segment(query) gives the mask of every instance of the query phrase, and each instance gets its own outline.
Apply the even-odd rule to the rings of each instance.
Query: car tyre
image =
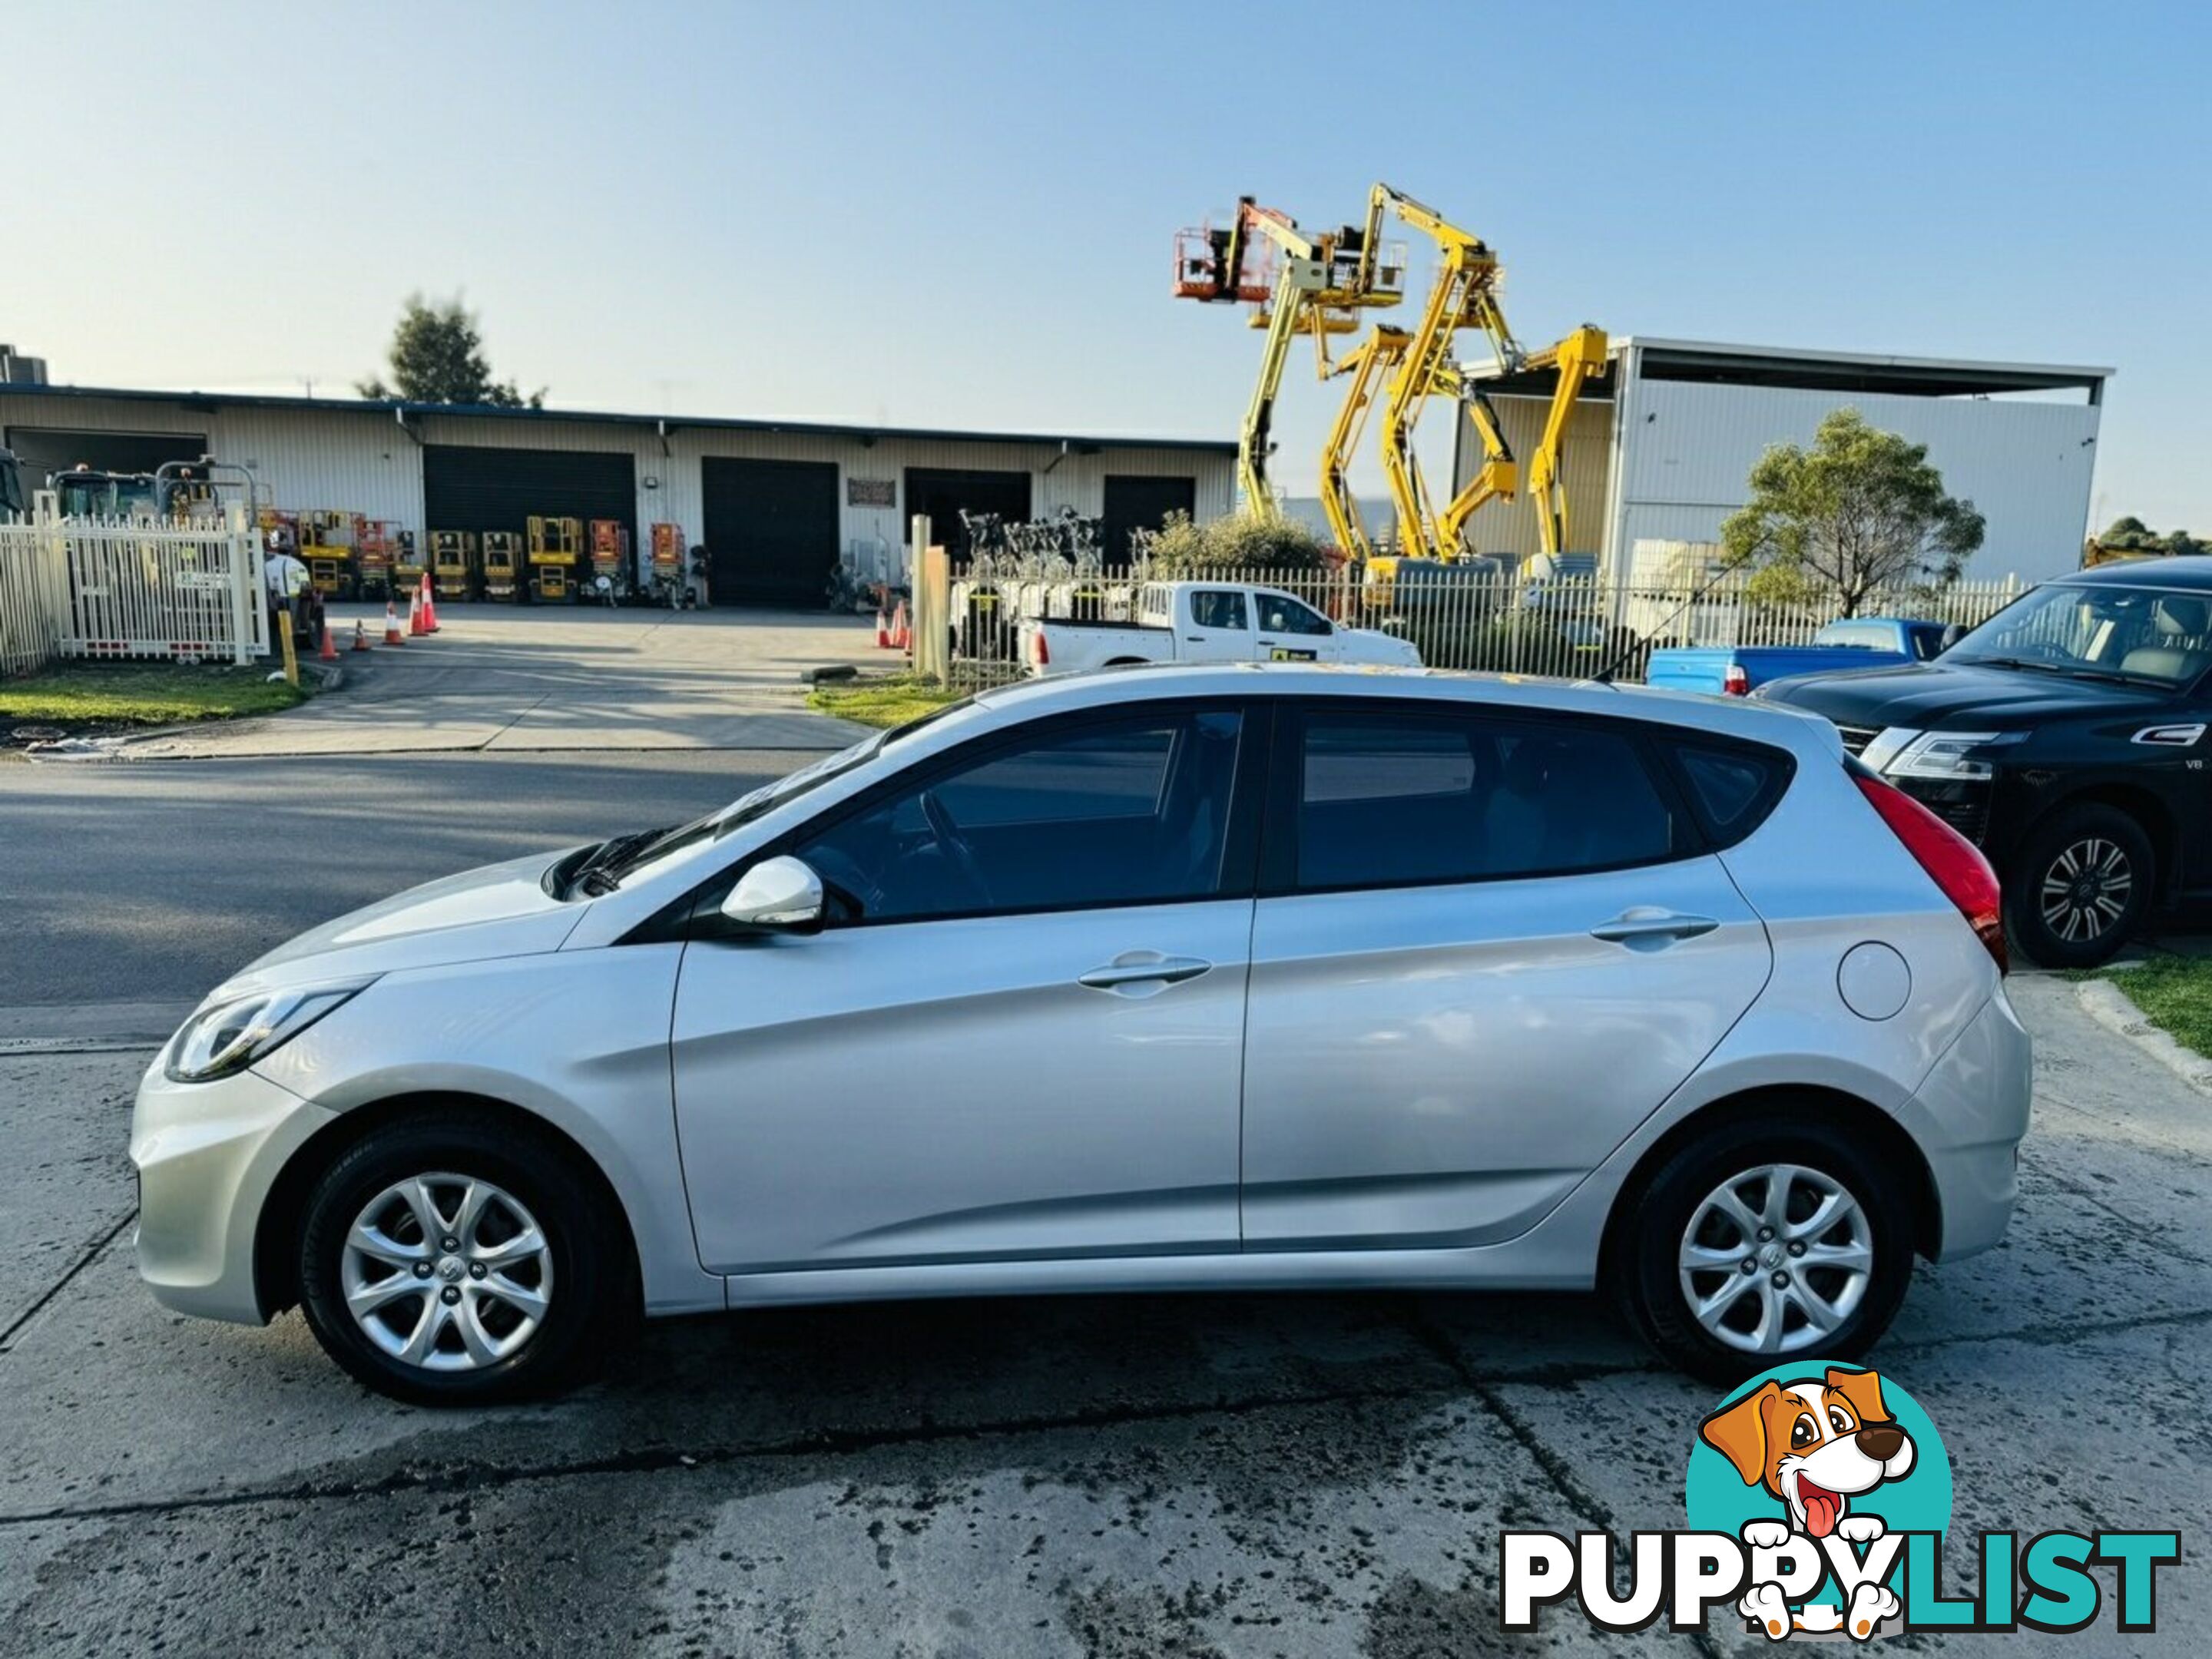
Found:
[[[376,1127],[342,1152],[313,1185],[305,1202],[298,1261],[303,1312],[324,1350],[355,1378],[380,1393],[421,1405],[481,1404],[543,1395],[574,1382],[607,1351],[637,1308],[634,1256],[618,1212],[567,1152],[546,1138],[484,1116],[434,1111],[411,1115]],[[469,1232],[423,1240],[422,1194],[445,1223]],[[427,1317],[441,1328],[416,1359],[398,1349]],[[374,1211],[375,1224],[356,1232]]]
[[[2155,855],[2148,836],[2136,818],[2117,807],[2087,803],[2061,811],[2032,832],[2013,862],[2004,884],[2005,919],[2009,939],[2025,958],[2039,966],[2057,969],[2087,969],[2106,963],[2126,944],[2148,908],[2156,877]]]
[[[1695,1138],[1668,1157],[1646,1181],[1623,1194],[1608,1254],[1609,1289],[1626,1319],[1663,1358],[1695,1377],[1731,1386],[1754,1372],[1795,1359],[1849,1359],[1866,1352],[1887,1330],[1906,1292],[1914,1253],[1912,1215],[1898,1172],[1877,1163],[1860,1140],[1822,1122],[1779,1131],[1763,1122],[1738,1122]],[[1747,1230],[1741,1256],[1723,1270],[1686,1267],[1693,1242],[1703,1261],[1730,1251],[1735,1224],[1711,1201],[1725,1188],[1735,1192],[1753,1221],[1765,1218],[1763,1171],[1794,1171],[1784,1182],[1784,1223],[1769,1239]],[[1745,1289],[1720,1314],[1741,1324],[1753,1322],[1769,1304],[1781,1308],[1780,1341],[1763,1351],[1724,1340],[1702,1322],[1690,1297],[1708,1302],[1741,1273]],[[1824,1192],[1842,1194],[1856,1210],[1838,1210],[1828,1231],[1794,1236],[1814,1219]],[[1829,1310],[1847,1302],[1847,1309],[1824,1335],[1805,1315],[1812,1297]],[[1850,1260],[1854,1244],[1869,1258],[1855,1282],[1844,1269],[1822,1264]],[[1768,1293],[1778,1274],[1792,1278],[1792,1289]],[[1755,1272],[1741,1269],[1743,1259],[1759,1262]]]

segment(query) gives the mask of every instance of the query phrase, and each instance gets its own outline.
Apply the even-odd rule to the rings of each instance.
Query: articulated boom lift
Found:
[[[1347,313],[1356,307],[1395,305],[1403,296],[1404,261],[1389,256],[1355,227],[1308,238],[1288,216],[1244,197],[1231,226],[1182,230],[1176,236],[1174,295],[1204,301],[1253,303],[1252,325],[1267,331],[1261,369],[1240,432],[1237,476],[1247,511],[1267,518],[1280,514],[1267,477],[1273,414],[1291,343],[1301,333],[1314,337],[1319,372],[1328,374],[1328,337],[1353,331],[1358,325]]]
[[[1607,366],[1607,337],[1589,324],[1534,355],[1523,351],[1498,301],[1501,269],[1494,252],[1481,240],[1449,222],[1433,210],[1384,184],[1371,193],[1368,219],[1370,242],[1386,210],[1433,239],[1441,261],[1419,323],[1393,355],[1396,361],[1384,398],[1382,461],[1399,520],[1398,538],[1401,556],[1454,561],[1464,552],[1463,529],[1474,511],[1491,500],[1511,498],[1520,486],[1520,471],[1488,397],[1451,358],[1461,330],[1481,329],[1503,370],[1556,368],[1558,379],[1541,441],[1528,466],[1529,485],[1539,507],[1540,540],[1547,555],[1565,550],[1568,514],[1559,467],[1566,423],[1583,384]],[[1434,514],[1413,447],[1413,430],[1425,401],[1437,395],[1454,397],[1465,410],[1483,445],[1484,460],[1467,485]],[[1324,501],[1334,455],[1324,451]]]

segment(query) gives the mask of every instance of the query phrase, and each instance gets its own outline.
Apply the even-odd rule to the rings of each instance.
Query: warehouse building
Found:
[[[1718,540],[1721,523],[1747,501],[1748,472],[1769,445],[1810,442],[1821,419],[1838,407],[1855,406],[1871,424],[1924,444],[1950,495],[1971,500],[1988,521],[1984,544],[1966,573],[1975,580],[2044,580],[2078,567],[2087,529],[2106,368],[1802,351],[1629,336],[1611,342],[1611,371],[1587,386],[1570,420],[1562,471],[1570,513],[1570,550],[1594,553],[1605,573],[1634,580],[1662,550]],[[1549,373],[1492,374],[1478,380],[1491,395],[1509,445],[1522,458],[1536,448],[1555,378]],[[1468,521],[1475,550],[1520,560],[1539,551],[1537,518],[1526,499],[1488,503]],[[1480,440],[1462,419],[1455,456],[1455,489],[1473,476],[1482,459]]]
[[[841,560],[858,581],[905,580],[910,517],[928,514],[934,538],[963,551],[960,510],[998,514],[1010,522],[1073,512],[1101,520],[1101,544],[1110,562],[1125,556],[1129,533],[1178,510],[1206,521],[1231,509],[1235,448],[1233,442],[905,429],[695,416],[664,416],[56,386],[0,382],[0,443],[15,451],[31,489],[49,473],[82,464],[109,472],[150,472],[161,464],[211,456],[251,471],[259,499],[285,511],[352,513],[410,531],[522,532],[529,516],[619,522],[641,559],[654,523],[679,525],[686,543],[708,549],[715,603],[817,607]]]

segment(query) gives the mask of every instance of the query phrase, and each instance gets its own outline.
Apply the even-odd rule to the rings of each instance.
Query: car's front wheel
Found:
[[[1754,1123],[1731,1124],[1692,1141],[1676,1152],[1638,1189],[1626,1194],[1611,1255],[1612,1288],[1626,1316],[1662,1356],[1693,1376],[1729,1384],[1796,1356],[1846,1359],[1864,1352],[1887,1329],[1905,1293],[1913,1253],[1911,1217],[1901,1179],[1869,1156],[1855,1139],[1818,1122],[1784,1131]]]
[[[2090,803],[2064,811],[2031,834],[2009,871],[2004,895],[2008,933],[2024,956],[2041,967],[2078,969],[2100,965],[2118,951],[2148,909],[2154,877],[2154,856],[2149,838],[2134,818],[2114,806]]]
[[[570,1158],[547,1139],[466,1114],[414,1114],[374,1129],[337,1158],[313,1188],[306,1204],[299,1258],[302,1310],[327,1353],[363,1383],[397,1398],[428,1404],[477,1403],[538,1395],[572,1380],[604,1346],[593,1338],[628,1310],[629,1256],[617,1217]]]

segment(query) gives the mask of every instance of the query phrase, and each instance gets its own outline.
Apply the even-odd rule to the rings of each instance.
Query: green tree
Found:
[[[1730,563],[1755,569],[1765,586],[1783,590],[1817,587],[1834,593],[1844,616],[1854,616],[1869,596],[1894,586],[1953,582],[1984,538],[1985,521],[1971,503],[1946,494],[1939,470],[1928,463],[1926,447],[1870,426],[1856,409],[1842,407],[1822,420],[1810,449],[1790,444],[1770,447],[1750,473],[1751,500],[1721,526],[1723,546]]]
[[[1317,535],[1304,524],[1286,519],[1239,514],[1200,526],[1185,514],[1170,514],[1150,550],[1152,571],[1163,576],[1194,576],[1243,570],[1290,573],[1318,572],[1328,568],[1323,549]]]
[[[514,381],[495,382],[484,352],[477,316],[465,309],[459,298],[428,302],[420,292],[407,296],[387,354],[392,383],[375,376],[356,385],[362,398],[424,403],[543,408],[544,389],[523,397]]]

